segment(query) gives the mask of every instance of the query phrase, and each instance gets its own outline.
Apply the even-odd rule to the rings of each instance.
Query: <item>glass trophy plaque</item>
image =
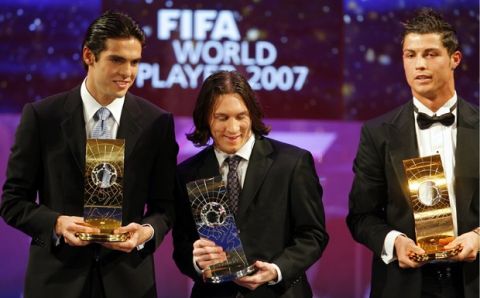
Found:
[[[425,251],[425,254],[413,254],[410,258],[416,261],[422,262],[441,259],[445,259],[458,254],[461,249],[460,247],[450,250],[445,250],[443,247],[454,239],[454,230],[446,179],[440,156],[439,154],[430,156],[403,160],[404,167],[408,181],[408,185],[411,205],[414,214],[416,238],[417,245]]]
[[[85,181],[84,204],[84,220],[87,225],[99,229],[100,233],[95,234],[83,233],[78,233],[76,236],[83,240],[101,242],[116,242],[128,240],[128,234],[113,234],[114,229],[121,227],[122,221],[123,184],[124,166],[124,155],[125,141],[122,139],[87,139],[86,148],[86,161],[84,177]]]
[[[227,195],[225,184],[220,175],[212,178],[197,180],[190,182],[186,185],[194,219],[199,236],[210,240],[221,246],[226,254],[226,261],[212,265],[203,270],[203,278],[206,282],[219,283],[233,280],[252,273],[255,271],[254,265],[249,265],[247,261],[237,229],[231,203]]]

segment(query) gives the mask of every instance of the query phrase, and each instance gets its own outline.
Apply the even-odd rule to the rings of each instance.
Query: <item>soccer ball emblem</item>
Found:
[[[213,227],[218,226],[223,224],[227,216],[226,210],[225,210],[224,206],[219,203],[213,202],[209,202],[203,206],[200,212],[201,218],[203,223],[210,227]]]
[[[435,182],[428,180],[423,182],[419,185],[418,192],[418,200],[424,205],[429,206],[433,206],[437,204],[441,199],[441,194],[439,189],[435,184]]]
[[[117,172],[114,166],[108,163],[103,162],[96,165],[93,169],[91,175],[91,177],[95,185],[101,188],[108,188],[112,186],[116,181],[117,177]]]

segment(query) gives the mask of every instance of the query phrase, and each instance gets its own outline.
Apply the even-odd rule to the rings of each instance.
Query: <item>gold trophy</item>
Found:
[[[124,156],[125,140],[121,139],[88,139],[86,145],[85,189],[84,200],[84,219],[87,225],[99,229],[100,233],[95,234],[87,233],[77,233],[77,236],[82,240],[98,242],[120,242],[128,239],[128,234],[114,234],[113,231],[122,225],[123,178],[124,172]]]
[[[457,254],[461,251],[460,246],[450,250],[445,250],[444,246],[453,240],[455,236],[446,180],[442,164],[440,155],[435,155],[404,160],[403,163],[408,181],[411,206],[414,214],[416,238],[417,245],[425,251],[425,254],[413,254],[410,258],[416,261],[421,262],[448,258]]]

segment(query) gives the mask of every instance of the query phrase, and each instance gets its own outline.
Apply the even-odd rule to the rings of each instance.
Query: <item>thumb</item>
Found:
[[[115,230],[114,232],[117,233],[121,234],[122,233],[133,232],[137,229],[136,225],[138,224],[134,223],[131,223],[126,226],[123,226],[116,229]]]

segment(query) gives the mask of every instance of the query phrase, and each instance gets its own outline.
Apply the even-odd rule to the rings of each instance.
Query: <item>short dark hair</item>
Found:
[[[201,89],[197,98],[193,113],[193,119],[195,128],[193,132],[186,134],[188,140],[192,141],[197,147],[206,145],[211,137],[210,126],[210,120],[214,105],[219,96],[227,94],[239,94],[246,106],[252,123],[252,130],[257,136],[266,135],[270,132],[270,128],[263,123],[263,111],[252,89],[245,78],[237,71],[218,71],[209,76],[203,83]]]
[[[141,43],[142,47],[145,45],[145,34],[138,24],[129,16],[121,12],[107,11],[91,23],[87,30],[82,46],[82,51],[85,46],[94,54],[96,61],[100,54],[105,48],[105,43],[107,39],[127,38],[134,37]],[[88,69],[87,63],[83,62],[85,69]]]
[[[456,35],[456,31],[452,25],[445,21],[442,15],[429,8],[422,8],[417,10],[412,18],[403,23],[404,29],[402,40],[402,46],[404,43],[405,38],[408,34],[413,33],[422,34],[437,33],[441,35],[441,40],[443,45],[447,50],[450,56],[456,51],[460,49],[459,41]]]

